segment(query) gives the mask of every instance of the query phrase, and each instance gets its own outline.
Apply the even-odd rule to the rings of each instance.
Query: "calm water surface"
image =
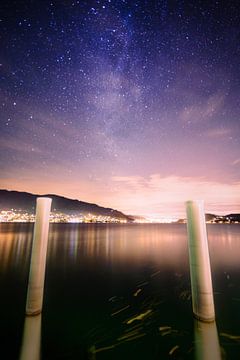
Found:
[[[50,230],[43,313],[31,330],[29,341],[37,349],[40,329],[42,334],[41,359],[193,359],[199,343],[191,309],[191,298],[186,225],[157,225],[63,224],[50,224]],[[33,228],[33,224],[0,224],[0,313],[1,359],[18,359],[22,344],[24,324],[24,315]],[[240,225],[218,225],[208,225],[208,233],[211,261],[218,334],[223,359],[240,359]],[[206,328],[206,339],[211,339]]]

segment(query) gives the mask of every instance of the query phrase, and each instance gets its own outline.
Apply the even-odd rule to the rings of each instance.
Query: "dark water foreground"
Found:
[[[198,341],[191,309],[191,300],[186,225],[155,225],[51,224],[50,229],[44,302],[43,316],[30,325],[27,343],[37,348],[41,329],[42,336],[41,347],[42,359],[170,359],[194,359]],[[0,224],[0,321],[1,359],[18,359],[22,342],[24,323],[24,314],[33,226],[29,224]],[[217,321],[217,328],[223,359],[240,359],[240,225],[218,225],[208,225],[208,233]],[[203,332],[209,340],[208,328]]]

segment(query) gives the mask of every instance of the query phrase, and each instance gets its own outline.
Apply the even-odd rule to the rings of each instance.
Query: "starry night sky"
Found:
[[[131,214],[141,214],[153,217],[180,216],[184,210],[184,200],[202,198],[206,203],[206,210],[224,213],[240,211],[240,6],[238,1],[136,1],[124,0],[88,1],[3,1],[0,6],[0,74],[1,78],[0,103],[1,108],[0,127],[0,188],[38,193],[54,193],[115,208]]]

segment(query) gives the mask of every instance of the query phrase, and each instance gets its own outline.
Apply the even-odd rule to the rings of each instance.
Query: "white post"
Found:
[[[194,324],[195,342],[195,360],[221,360],[221,353],[216,324],[215,322],[208,323],[196,320],[195,320]]]
[[[209,322],[215,320],[215,315],[212,284],[210,263],[206,227],[203,201],[189,201],[186,203],[187,217],[188,243],[190,262],[191,287],[192,291],[192,302],[193,312],[196,318],[200,320]]]
[[[20,356],[20,360],[40,360],[41,358],[41,314],[37,316],[26,316],[24,326],[24,328],[22,344]]]
[[[49,222],[49,218],[52,199],[48,198],[37,198],[36,213],[36,217],[34,229],[34,233],[32,249],[30,269],[28,288],[27,300],[26,305],[26,315],[36,315],[42,312],[42,308],[44,285],[45,273],[46,257],[48,240]]]

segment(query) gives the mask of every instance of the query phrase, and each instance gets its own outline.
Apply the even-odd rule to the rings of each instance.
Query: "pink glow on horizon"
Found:
[[[114,176],[106,181],[105,180],[92,182],[74,179],[70,183],[66,180],[54,181],[41,180],[33,182],[31,178],[20,181],[12,179],[2,179],[1,183],[1,187],[10,190],[14,190],[30,192],[37,194],[55,194],[92,203],[96,203],[101,206],[111,207],[121,211],[127,214],[140,215],[153,218],[162,217],[181,217],[185,216],[185,201],[190,200],[203,199],[205,202],[205,211],[220,214],[226,214],[234,212],[240,212],[240,182],[235,182],[231,184],[209,181],[203,178],[179,177],[175,176],[163,177],[159,174],[153,174],[148,177],[134,176]],[[11,187],[7,186],[11,183]]]

